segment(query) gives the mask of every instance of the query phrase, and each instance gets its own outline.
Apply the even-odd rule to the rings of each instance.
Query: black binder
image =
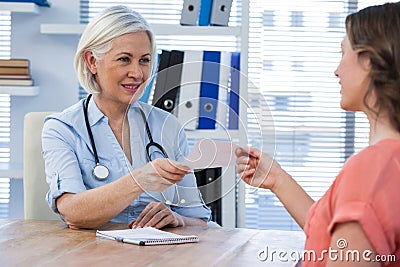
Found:
[[[165,86],[167,78],[167,69],[169,65],[170,56],[171,52],[166,50],[162,50],[159,61],[158,66],[156,81],[153,97],[152,101],[152,105],[157,106],[156,104],[161,101],[161,99],[165,91]]]
[[[184,55],[183,51],[172,50],[169,54],[169,61],[168,66],[169,67],[165,68],[165,63],[167,56],[168,52],[163,50],[161,55],[160,62],[159,71],[158,75],[162,76],[157,80],[156,87],[154,94],[153,101],[153,105],[166,111],[171,112],[173,111],[177,103],[182,73],[182,66]],[[163,54],[165,54],[165,58],[163,61]],[[158,87],[157,83],[160,83]]]
[[[222,170],[221,166],[216,168],[211,168],[199,170],[195,170],[196,181],[204,200],[207,205],[211,210],[212,214],[212,220],[222,226],[222,204],[221,196],[222,198],[221,178]]]

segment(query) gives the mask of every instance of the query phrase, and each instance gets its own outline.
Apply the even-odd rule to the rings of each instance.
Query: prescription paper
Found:
[[[236,164],[236,158],[235,151],[239,146],[231,142],[227,142],[218,140],[206,139],[198,140],[184,161],[183,164],[188,166],[192,169],[200,169],[231,166]]]

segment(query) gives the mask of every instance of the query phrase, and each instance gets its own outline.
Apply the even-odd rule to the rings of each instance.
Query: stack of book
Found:
[[[30,63],[28,59],[0,59],[0,86],[33,86],[33,80],[30,74]]]

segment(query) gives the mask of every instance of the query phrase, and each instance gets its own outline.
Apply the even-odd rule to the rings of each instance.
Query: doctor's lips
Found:
[[[131,83],[127,84],[121,84],[126,90],[132,93],[136,93],[137,92],[141,85],[141,83]]]

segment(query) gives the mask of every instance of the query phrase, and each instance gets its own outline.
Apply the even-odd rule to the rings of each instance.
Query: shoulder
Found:
[[[400,158],[400,140],[387,139],[381,141],[376,144],[369,146],[362,150],[357,154],[349,158],[344,167],[344,170],[349,171],[355,171],[365,173],[366,175],[371,174],[376,174],[388,168],[396,168],[399,172],[400,164],[399,166]]]
[[[53,135],[57,133],[60,134],[65,134],[68,132],[75,134],[76,129],[79,129],[85,127],[83,108],[82,104],[83,100],[82,100],[73,105],[58,113],[52,114],[46,117],[44,121],[43,134],[51,134]]]
[[[375,195],[384,192],[387,194],[398,193],[393,190],[400,187],[400,178],[398,174],[400,171],[400,141],[390,140],[385,140],[373,145],[369,146],[358,153],[349,158],[334,183],[335,192],[339,196],[352,199],[356,199],[358,198],[368,200],[368,198],[374,198]]]
[[[83,101],[85,100],[80,100],[80,101],[58,113],[55,113],[50,115],[45,118],[45,123],[50,122],[58,121],[68,125],[74,125],[77,121],[81,121],[83,117]]]

